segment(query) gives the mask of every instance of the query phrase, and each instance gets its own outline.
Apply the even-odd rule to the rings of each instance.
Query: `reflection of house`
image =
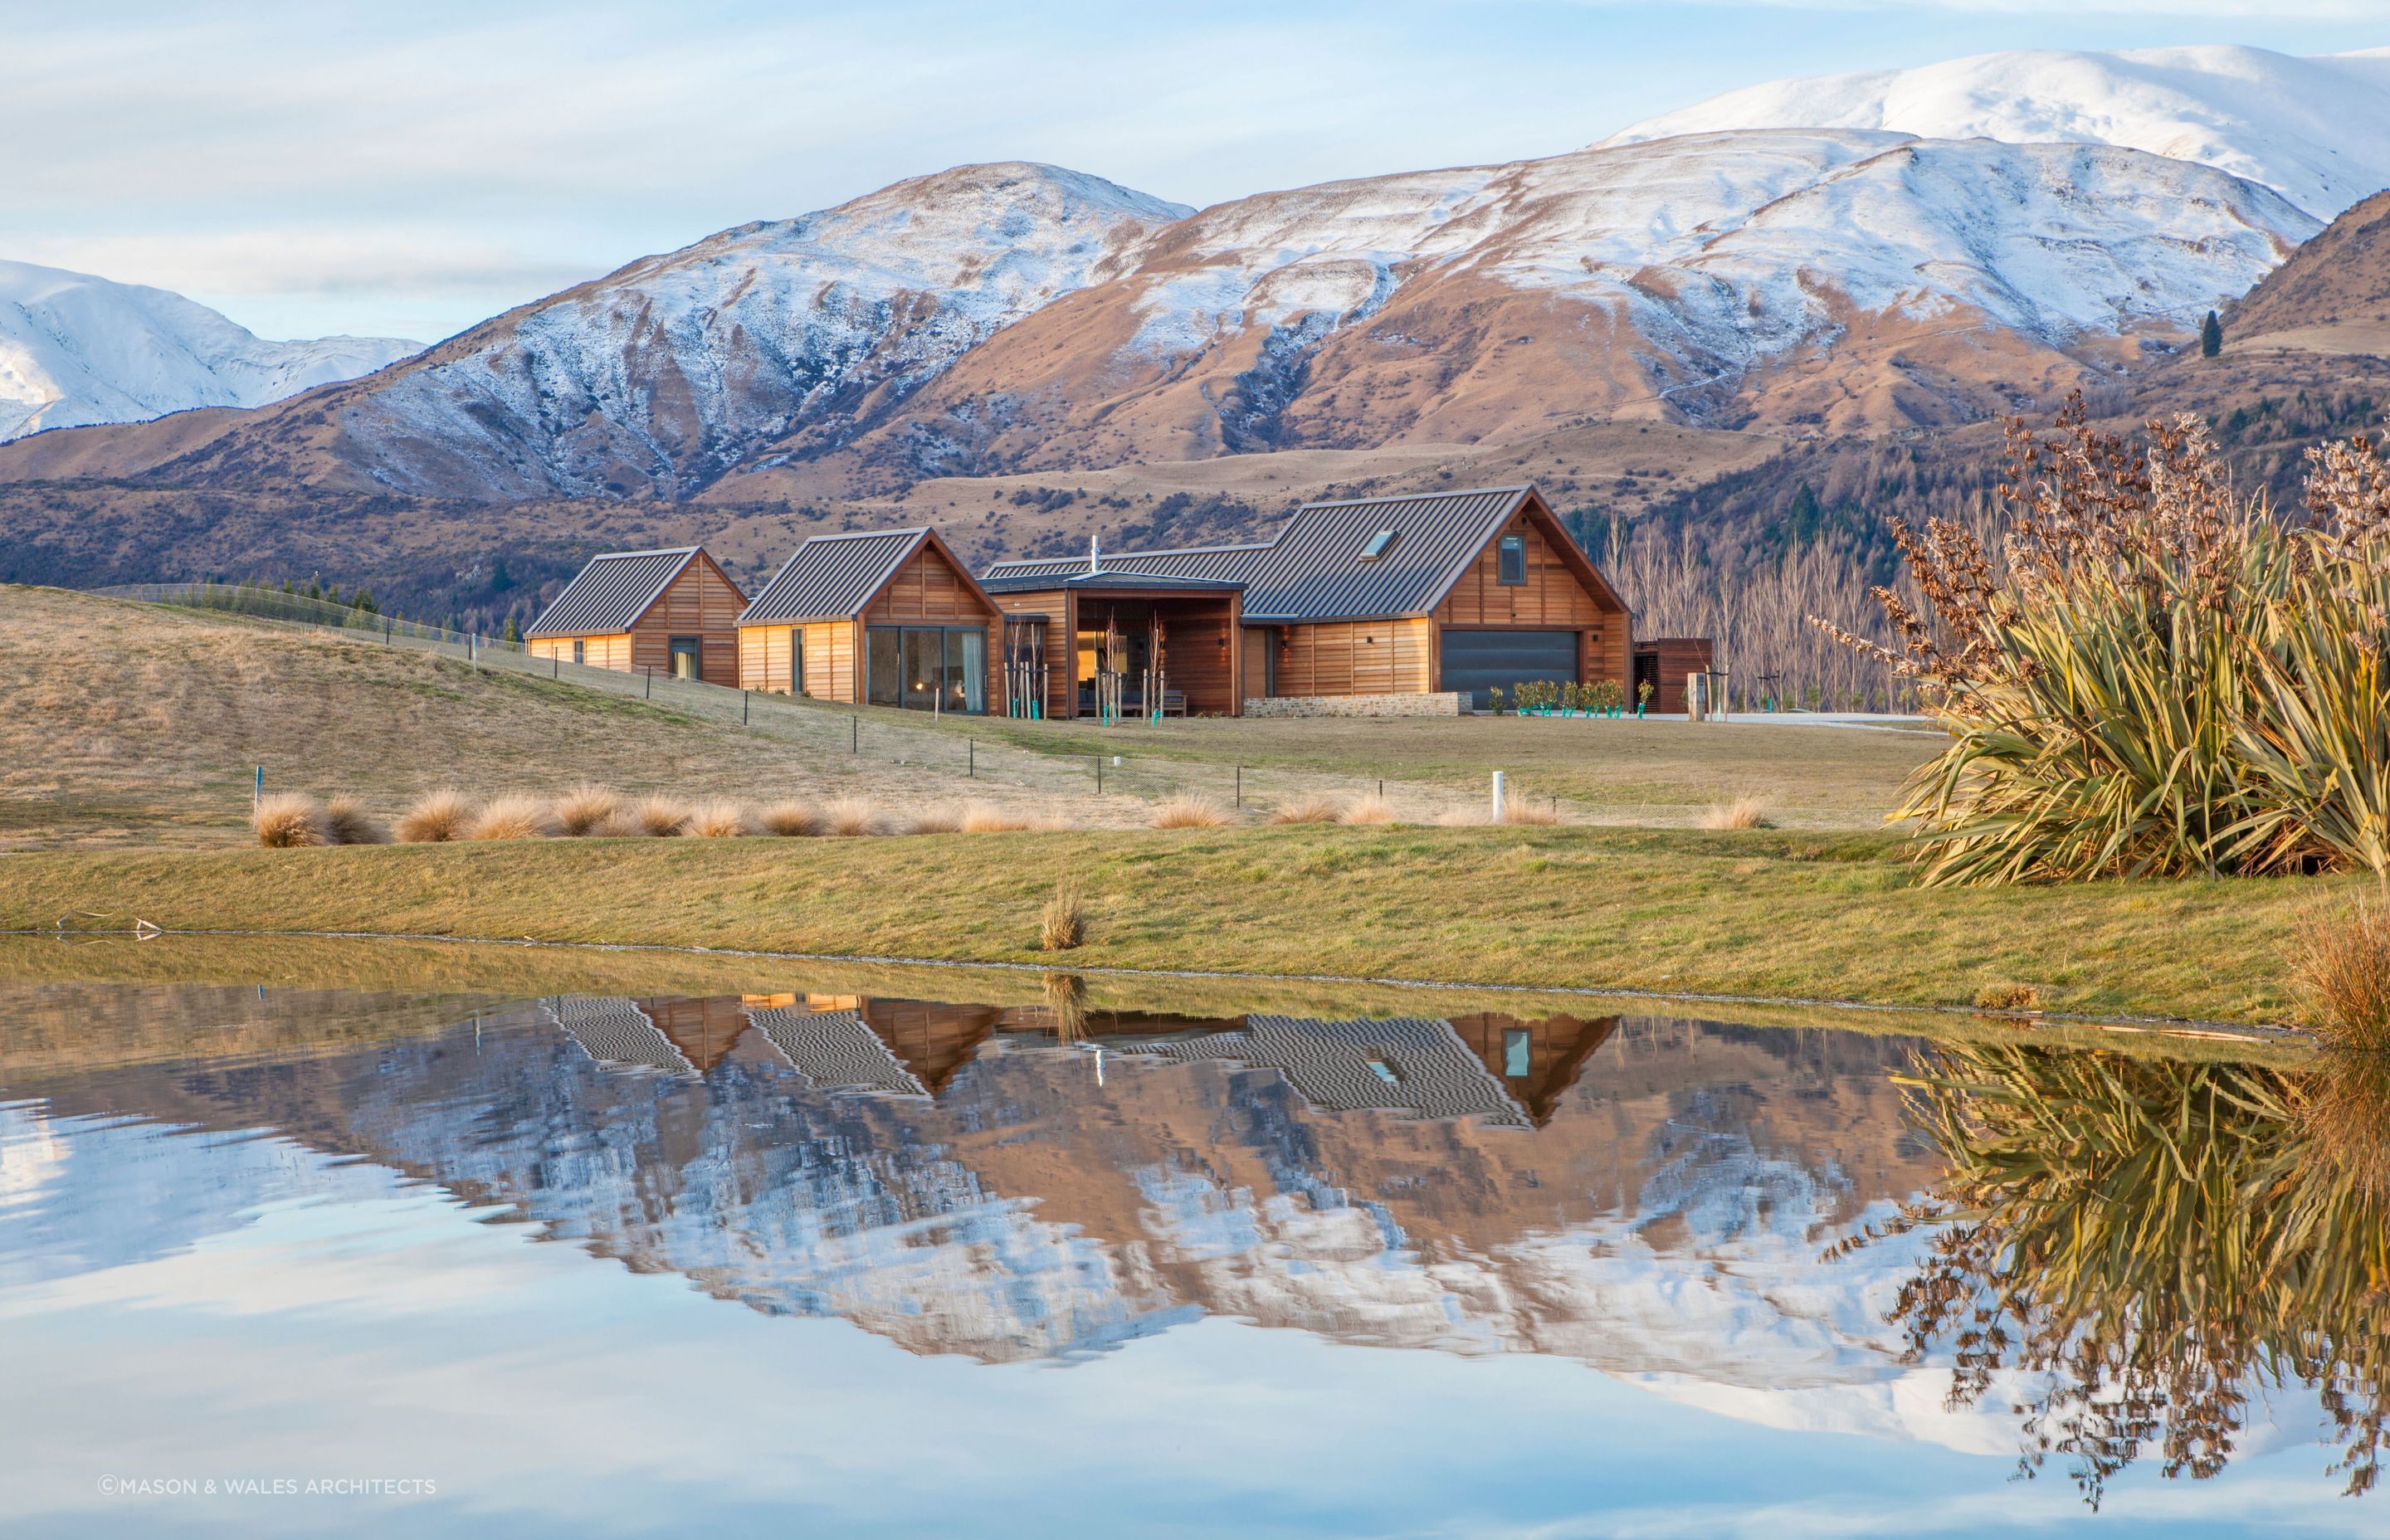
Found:
[[[1448,1019],[1317,1019],[1261,1015],[1212,1019],[1129,1011],[1096,1011],[1072,1033],[1118,1052],[1177,1062],[1219,1061],[1279,1072],[1304,1100],[1325,1110],[1388,1110],[1430,1119],[1477,1118],[1506,1127],[1542,1126],[1618,1019],[1523,1018],[1491,1013]],[[869,996],[777,995],[704,999],[569,999],[547,1002],[548,1014],[601,1063],[679,1073],[712,1070],[751,1025],[798,1072],[821,1089],[941,1097],[960,1071],[996,1033],[1048,1034],[1058,1030],[1052,1010]]]
[[[996,682],[993,635],[999,614],[963,565],[931,529],[915,529],[816,536],[804,541],[738,619],[739,682],[745,688],[838,701],[967,712],[983,712]]]
[[[531,655],[622,671],[653,673],[724,685],[736,685],[739,672],[735,620],[746,599],[704,549],[693,547],[607,554],[594,558],[559,595],[525,634]]]
[[[1136,653],[1159,622],[1170,689],[1184,692],[1190,710],[1298,712],[1327,698],[1446,696],[1446,710],[1523,681],[1627,683],[1630,674],[1629,617],[1624,603],[1533,487],[1518,486],[1305,505],[1269,540],[1252,544],[996,562],[982,581],[1016,624],[1034,623],[1047,634],[1047,713],[1065,716],[1089,710],[1098,637],[1115,622],[1128,644],[1131,687],[1145,666]]]
[[[637,1002],[623,997],[554,997],[542,1002],[545,1013],[594,1059],[603,1065],[677,1074],[694,1073],[697,1068]]]

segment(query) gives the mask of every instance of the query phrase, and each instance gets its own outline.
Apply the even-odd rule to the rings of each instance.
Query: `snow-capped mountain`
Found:
[[[2209,165],[2271,187],[2324,221],[2390,184],[2390,49],[2303,58],[2248,46],[2211,45],[2101,53],[2036,49],[1988,54],[1906,70],[1836,74],[1757,84],[1640,122],[1601,142],[1613,147],[1679,135],[1760,128],[1839,128],[1896,131],[1931,138],[2107,144]]]
[[[830,456],[863,486],[951,472],[1060,468],[1284,446],[1494,440],[1587,415],[1669,417],[1714,424],[1859,430],[1972,417],[2139,357],[2134,332],[2176,335],[2258,280],[2319,225],[2276,193],[2204,165],[2112,147],[1925,140],[1888,131],[1716,133],[1504,164],[1350,181],[1238,199],[1197,213],[1074,172],[1020,164],[957,168],[796,220],[742,226],[509,313],[371,379],[312,393],[196,449],[177,441],[177,476],[288,478],[441,496],[774,494],[779,467]]]
[[[0,441],[52,428],[138,421],[198,406],[261,406],[318,385],[365,375],[420,350],[421,344],[394,339],[337,337],[294,341],[263,340],[215,311],[173,292],[49,267],[0,260]]]

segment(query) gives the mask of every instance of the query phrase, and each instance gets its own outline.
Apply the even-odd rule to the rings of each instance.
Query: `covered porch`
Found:
[[[1096,717],[1109,707],[1124,716],[1242,713],[1241,584],[1226,581],[1150,577],[1121,571],[993,581],[985,585],[1005,614],[1007,679],[1021,681],[1010,693],[1041,702],[1044,714],[1060,718]]]

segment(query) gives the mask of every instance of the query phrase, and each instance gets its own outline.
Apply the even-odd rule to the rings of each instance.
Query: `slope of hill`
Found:
[[[2226,313],[2228,351],[2237,355],[2250,351],[2279,350],[2390,356],[2390,192],[2382,193],[2355,205]]]
[[[0,452],[0,479],[142,475],[160,484],[221,488],[282,483],[437,497],[683,496],[713,485],[739,500],[883,493],[931,475],[1078,468],[1268,448],[1496,442],[1604,416],[1843,431],[1966,420],[2139,362],[2144,339],[2171,339],[2274,267],[2317,224],[2275,194],[2200,165],[2103,147],[1951,143],[1845,131],[1712,135],[1502,165],[1368,179],[1240,199],[1195,215],[1071,172],[1018,165],[960,168],[788,224],[745,226],[499,317],[382,375],[206,425],[110,430]]]
[[[2108,144],[2207,164],[2272,187],[2319,219],[2328,219],[2390,183],[2390,50],[2301,58],[2253,47],[2213,45],[2101,53],[2036,49],[1982,55],[1914,69],[1819,76],[1759,84],[1645,120],[1602,142],[1613,147],[1679,135],[1762,128],[1838,128],[1898,131],[1935,138],[1984,137],[2012,143],[2052,141]]]
[[[291,341],[263,340],[218,313],[173,292],[53,268],[0,260],[0,441],[56,428],[136,421],[202,406],[256,407],[318,385],[366,374],[418,351],[421,344],[399,340],[343,337]]]

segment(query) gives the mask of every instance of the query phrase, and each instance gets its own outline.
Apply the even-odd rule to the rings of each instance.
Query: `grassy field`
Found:
[[[848,956],[1302,974],[1967,1006],[1986,987],[2031,983],[2049,1008],[2264,1022],[2284,1015],[2283,956],[2298,917],[2317,901],[2363,886],[2303,880],[2101,884],[1992,892],[1914,891],[1878,837],[1567,828],[1428,828],[1396,826],[921,836],[897,840],[565,841],[289,851],[39,853],[0,858],[0,928],[46,928],[75,912],[184,929],[357,930],[763,949]],[[1063,873],[1085,881],[1093,916],[1090,944],[1060,957],[1034,950],[1038,911]]]

